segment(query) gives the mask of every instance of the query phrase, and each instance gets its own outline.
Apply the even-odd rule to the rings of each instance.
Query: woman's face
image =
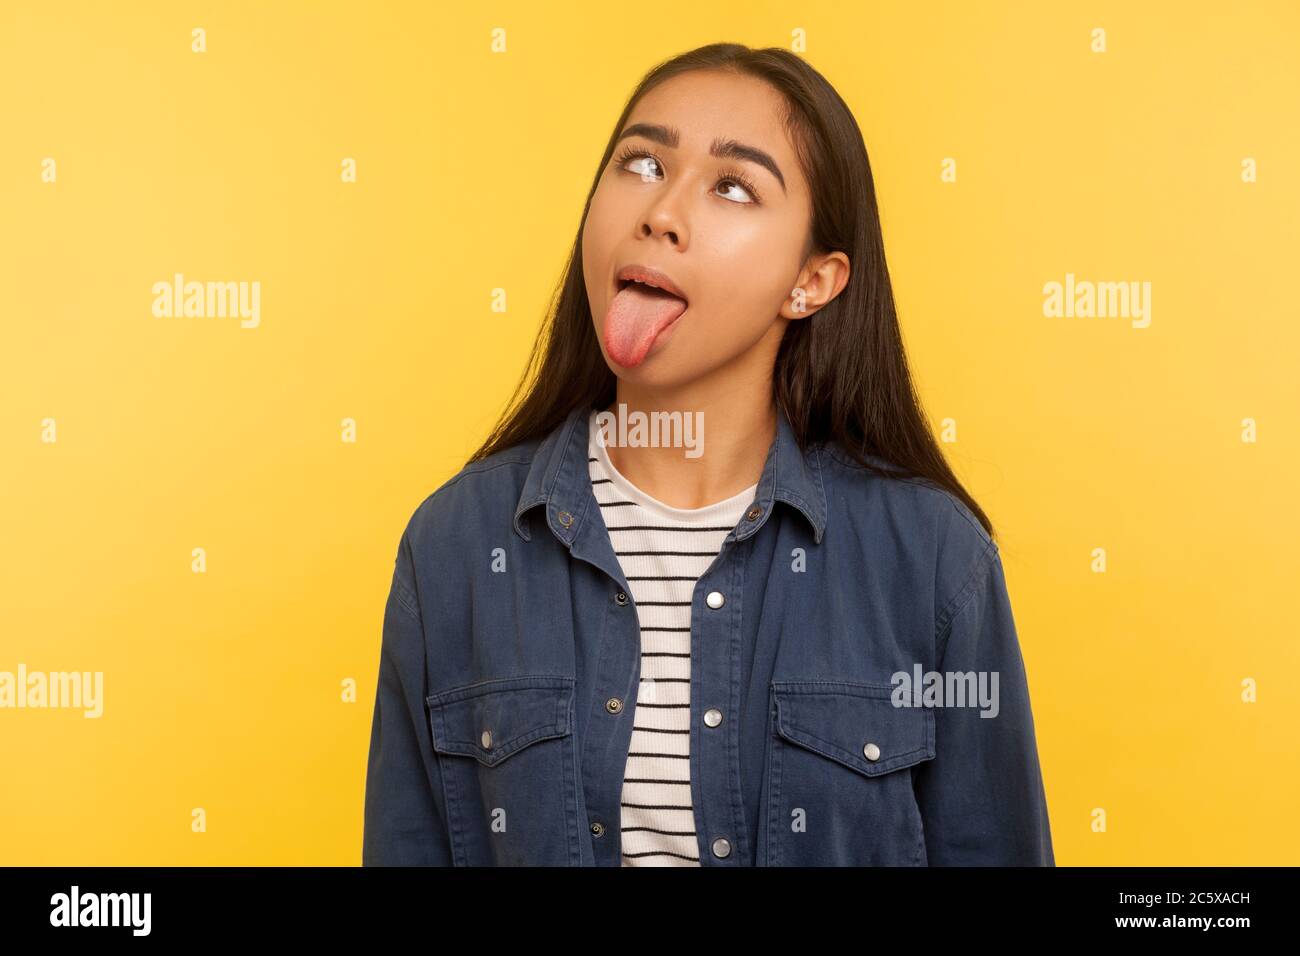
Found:
[[[646,94],[631,111],[609,165],[603,170],[582,233],[582,257],[586,288],[598,338],[609,366],[622,380],[655,386],[683,385],[731,364],[740,367],[758,360],[769,373],[788,320],[805,317],[840,291],[848,270],[805,268],[811,225],[811,195],[781,121],[781,95],[758,78],[712,71],[675,76]],[[660,271],[685,296],[685,311],[677,299],[633,288],[621,293],[620,271],[633,264]],[[791,295],[797,285],[807,294],[801,305]]]

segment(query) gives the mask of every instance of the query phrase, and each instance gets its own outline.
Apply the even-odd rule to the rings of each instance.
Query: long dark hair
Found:
[[[784,120],[813,196],[812,251],[842,250],[851,260],[850,279],[839,295],[813,315],[788,323],[774,366],[774,398],[787,415],[801,448],[833,441],[859,465],[889,478],[922,478],[959,498],[992,537],[992,522],[954,476],[927,423],[909,373],[886,262],[872,174],[863,137],[851,111],[827,80],[798,56],[780,48],[752,49],[742,44],[720,43],[701,47],[665,61],[647,73],[629,99],[613,130],[590,190],[565,272],[514,395],[488,438],[468,462],[552,432],[576,407],[608,408],[616,398],[616,377],[602,357],[585,288],[581,249],[582,230],[602,171],[610,160],[619,134],[636,103],[650,90],[670,78],[695,70],[729,70],[761,78],[785,96]]]

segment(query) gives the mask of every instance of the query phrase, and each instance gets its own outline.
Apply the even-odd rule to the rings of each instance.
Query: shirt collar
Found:
[[[579,405],[537,446],[514,516],[514,530],[527,541],[532,539],[523,515],[538,505],[544,505],[546,521],[555,535],[570,546],[584,522],[600,515],[591,489],[588,456],[588,417],[592,409]],[[822,477],[821,449],[800,450],[789,419],[778,403],[776,435],[770,447],[751,509],[747,510],[734,534],[736,541],[747,539],[767,521],[776,501],[785,502],[803,515],[812,529],[814,543],[821,543],[826,523],[826,497]]]

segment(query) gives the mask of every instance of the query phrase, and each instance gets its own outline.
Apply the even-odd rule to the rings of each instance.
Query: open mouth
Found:
[[[616,281],[616,292],[621,292],[631,286],[636,286],[638,291],[651,295],[672,299],[677,299],[683,302],[688,302],[685,298],[655,286],[633,279],[620,279]]]
[[[629,269],[632,275],[615,276],[615,289],[603,322],[603,339],[608,355],[619,365],[630,367],[640,364],[661,335],[675,324],[688,309],[686,297],[652,284],[661,278],[650,270],[643,270],[641,276]],[[678,287],[665,277],[662,281],[673,288]]]

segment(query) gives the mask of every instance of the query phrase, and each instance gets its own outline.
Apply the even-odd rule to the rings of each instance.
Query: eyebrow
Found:
[[[721,158],[729,158],[751,162],[766,168],[779,182],[783,192],[787,192],[785,180],[776,161],[766,151],[726,138],[716,138],[710,145],[710,155]],[[617,142],[632,136],[640,136],[674,149],[679,146],[680,136],[678,129],[658,124],[636,123],[628,126],[619,136]]]

